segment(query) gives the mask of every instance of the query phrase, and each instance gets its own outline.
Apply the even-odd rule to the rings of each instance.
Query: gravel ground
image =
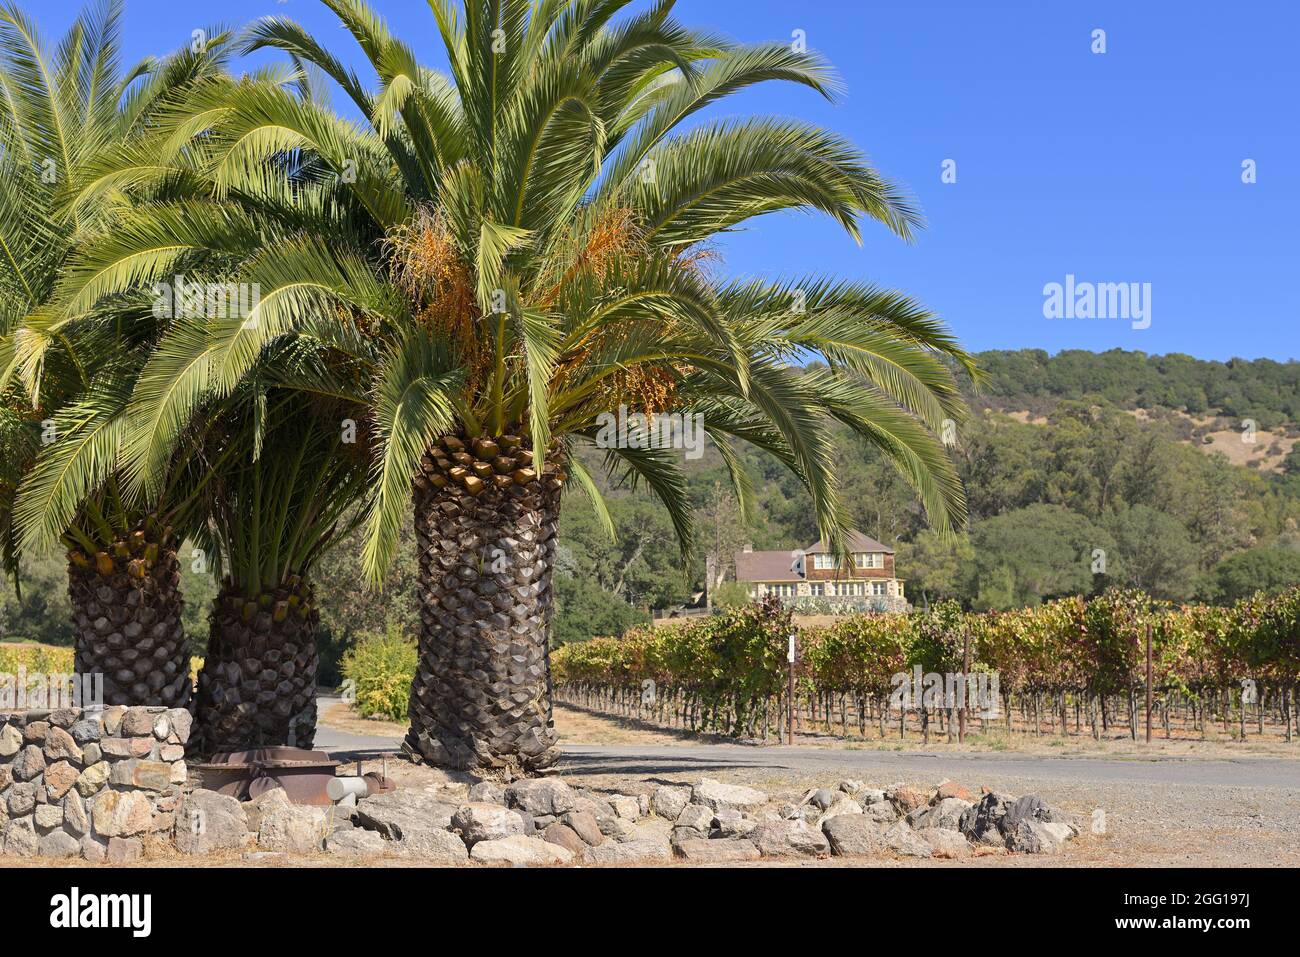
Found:
[[[655,729],[559,706],[555,716],[565,754],[557,773],[572,784],[633,793],[663,783],[692,784],[705,777],[758,787],[777,801],[798,800],[809,787],[833,786],[843,778],[856,778],[878,788],[901,781],[931,788],[949,778],[975,791],[984,786],[1016,795],[1037,793],[1047,801],[1090,821],[1095,808],[1105,811],[1106,834],[1085,834],[1058,857],[991,857],[962,862],[889,862],[891,866],[1300,866],[1300,748],[1157,742],[1151,748],[1122,741],[1097,744],[1086,739],[1070,746],[1027,739],[1019,748],[993,750],[942,745],[900,748],[895,744],[845,746],[811,743],[792,748],[703,743],[698,737]],[[392,774],[415,784],[438,772],[391,761]],[[841,866],[834,860],[799,866]]]

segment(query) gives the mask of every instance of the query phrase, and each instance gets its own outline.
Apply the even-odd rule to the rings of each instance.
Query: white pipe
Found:
[[[369,783],[362,777],[335,777],[327,782],[326,789],[328,797],[333,801],[338,802],[348,796],[352,796],[354,800],[366,797],[369,793]]]

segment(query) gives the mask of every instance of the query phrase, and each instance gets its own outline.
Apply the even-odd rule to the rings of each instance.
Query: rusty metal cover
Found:
[[[324,788],[341,763],[330,758],[327,752],[287,747],[270,747],[239,752],[218,753],[208,762],[195,766],[203,787],[244,800],[249,800],[278,786],[283,788],[292,803],[325,806],[332,804]]]

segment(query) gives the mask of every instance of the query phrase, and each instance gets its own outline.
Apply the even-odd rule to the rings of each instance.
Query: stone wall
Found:
[[[0,853],[7,855],[72,858],[123,863],[140,857],[151,844],[169,842],[175,811],[186,781],[185,748],[193,720],[188,710],[157,707],[111,707],[95,711],[76,709],[0,713]]]

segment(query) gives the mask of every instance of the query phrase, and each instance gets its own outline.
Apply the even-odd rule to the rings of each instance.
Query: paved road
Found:
[[[940,777],[977,780],[1008,778],[1079,784],[1145,784],[1300,789],[1300,760],[1253,758],[1210,760],[1174,758],[1139,758],[1123,760],[1089,757],[1034,757],[992,752],[943,755],[865,750],[769,747],[724,744],[653,747],[621,745],[574,745],[566,745],[559,773],[643,776],[678,776],[728,770],[787,772],[812,778],[836,774],[882,780]],[[399,751],[401,738],[357,735],[321,725],[315,746],[334,753],[364,757]]]
[[[1212,786],[1236,786],[1300,789],[1300,761],[1250,758],[1235,760],[1188,760],[1173,758],[1121,760],[1086,757],[1039,757],[989,753],[933,754],[730,745],[665,747],[599,746],[568,745],[561,768],[570,773],[649,775],[673,774],[730,769],[785,771],[815,777],[829,773],[879,779],[949,777],[977,780],[998,777],[1051,781]]]

